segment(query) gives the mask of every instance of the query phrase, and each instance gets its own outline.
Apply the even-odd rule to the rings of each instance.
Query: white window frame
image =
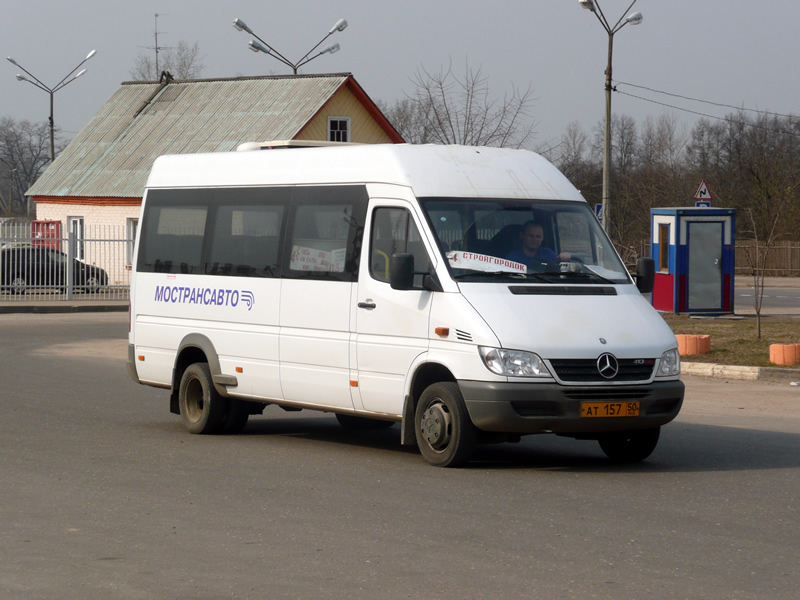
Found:
[[[139,223],[139,218],[126,218],[126,261],[125,266],[131,268],[133,264],[135,241]]]
[[[75,241],[75,255],[73,258],[80,260],[84,260],[85,254],[85,222],[83,216],[67,216],[67,229],[68,233],[74,233]]]
[[[328,116],[328,141],[335,142],[350,142],[351,136],[351,117],[335,116]],[[336,132],[332,130],[332,123],[335,122],[340,125],[345,122],[346,128],[344,131],[345,136],[341,136],[342,130],[337,128]],[[339,139],[343,137],[345,139]]]

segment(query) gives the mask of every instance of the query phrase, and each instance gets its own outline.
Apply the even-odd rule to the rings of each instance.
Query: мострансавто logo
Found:
[[[254,305],[255,301],[254,295],[251,291],[243,290],[242,291],[229,289],[180,286],[156,286],[154,301],[159,302],[182,304],[207,305],[237,307],[240,303],[246,306],[249,312]]]

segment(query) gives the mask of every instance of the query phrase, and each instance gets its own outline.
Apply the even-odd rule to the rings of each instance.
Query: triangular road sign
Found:
[[[695,195],[694,200],[711,200],[713,199],[710,191],[708,187],[706,182],[703,180]]]

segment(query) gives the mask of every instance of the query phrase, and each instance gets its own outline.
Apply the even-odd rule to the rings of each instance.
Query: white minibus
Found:
[[[135,382],[170,390],[170,408],[193,434],[235,433],[266,406],[332,412],[346,429],[399,425],[401,444],[417,444],[425,460],[437,466],[458,466],[468,461],[477,443],[518,441],[525,434],[548,433],[597,442],[610,459],[621,462],[642,461],[655,449],[661,427],[677,416],[684,396],[676,338],[643,295],[653,289],[653,260],[642,258],[632,278],[580,192],[549,161],[529,151],[478,147],[421,145],[351,145],[344,147],[278,149],[159,157],[154,163],[143,199],[131,288],[128,372]]]

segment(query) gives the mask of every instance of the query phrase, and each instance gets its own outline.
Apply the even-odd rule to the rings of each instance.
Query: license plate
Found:
[[[581,417],[585,417],[590,418],[594,417],[598,418],[603,417],[634,417],[639,416],[640,405],[639,402],[583,402],[581,405]]]

